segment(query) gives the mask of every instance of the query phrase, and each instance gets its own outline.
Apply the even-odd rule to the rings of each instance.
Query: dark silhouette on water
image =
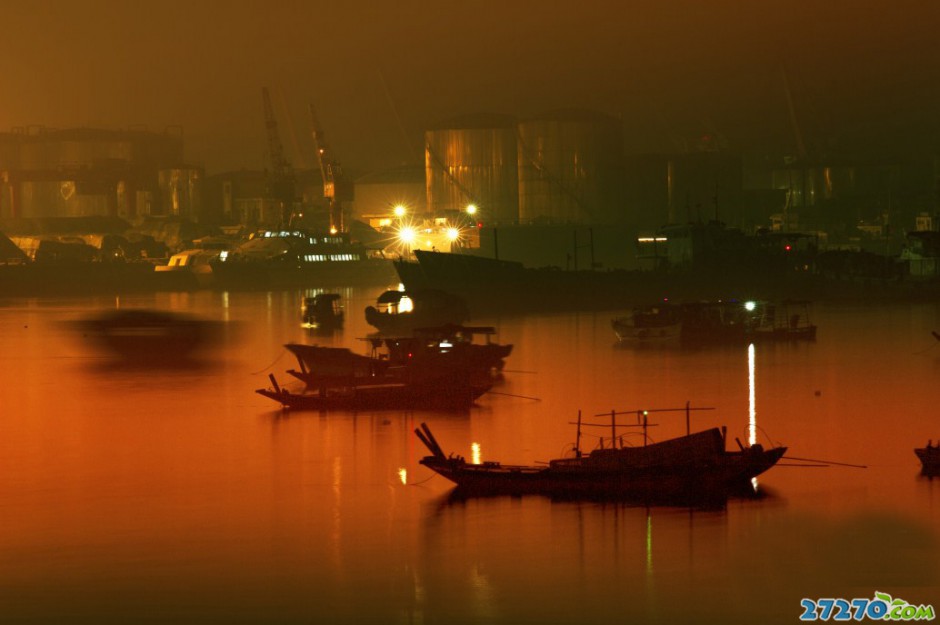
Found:
[[[786,453],[787,447],[777,447],[767,450],[758,444],[745,447],[738,440],[739,451],[725,451],[725,431],[715,428],[637,447],[624,446],[622,435],[618,436],[617,429],[626,426],[616,422],[617,412],[611,412],[611,436],[606,448],[601,437],[599,447],[585,455],[580,448],[581,426],[604,425],[577,421],[578,428],[573,457],[552,460],[541,466],[505,465],[499,462],[468,463],[463,457],[445,454],[427,425],[423,423],[414,432],[432,453],[418,462],[455,483],[462,493],[478,495],[511,495],[534,494],[572,498],[618,497],[651,502],[687,501],[746,490],[753,478],[771,468]],[[629,411],[636,414],[646,441],[647,411]],[[660,411],[684,411],[700,410],[688,407],[681,409],[664,409]]]
[[[224,323],[199,318],[192,315],[152,309],[119,309],[105,312],[95,316],[72,322],[73,329],[95,342],[98,348],[119,363],[140,367],[164,367],[198,363],[198,352],[215,344],[221,339]]]

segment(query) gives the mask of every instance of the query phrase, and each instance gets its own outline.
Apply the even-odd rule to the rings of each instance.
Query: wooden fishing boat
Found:
[[[382,374],[389,366],[404,367],[414,374],[420,372],[436,376],[445,371],[449,375],[486,379],[502,369],[506,358],[512,351],[513,345],[495,343],[490,339],[495,333],[495,328],[449,325],[440,327],[416,329],[410,337],[384,337],[374,336],[363,339],[369,346],[370,354],[355,354],[348,349],[292,343],[284,345],[297,358],[301,374],[311,373],[318,375],[365,375],[372,376]],[[479,336],[485,337],[481,343],[474,339]]]
[[[726,451],[726,429],[714,428],[695,433],[687,431],[686,435],[656,443],[648,442],[641,446],[626,446],[617,429],[628,426],[616,422],[617,412],[611,411],[611,424],[582,424],[579,413],[578,430],[573,456],[549,461],[546,465],[526,466],[503,464],[499,462],[468,463],[463,457],[445,454],[426,424],[414,431],[433,454],[420,459],[420,463],[458,485],[458,489],[467,494],[482,495],[508,494],[512,495],[535,494],[563,497],[625,497],[652,501],[691,498],[708,493],[724,493],[748,488],[752,479],[774,466],[786,452],[786,447],[763,448],[759,443],[745,447],[738,441],[739,451]],[[581,425],[603,425],[613,430],[607,445],[602,437],[598,448],[584,455],[580,450]],[[647,416],[650,411],[629,411],[637,416],[646,442]],[[687,407],[683,409],[661,409],[656,412],[686,411],[701,410]]]

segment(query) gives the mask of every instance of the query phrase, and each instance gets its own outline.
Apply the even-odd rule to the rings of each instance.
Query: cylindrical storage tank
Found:
[[[469,205],[476,205],[477,212],[472,218],[487,225],[502,223],[515,223],[518,219],[518,197],[516,119],[511,116],[487,114],[478,114],[450,120],[426,132],[425,159],[428,210],[433,216],[452,211],[465,212]]]
[[[162,210],[160,214],[197,219],[201,215],[202,170],[197,168],[173,168],[159,171],[159,186],[162,199]]]
[[[98,130],[90,129],[73,129],[49,133],[49,140],[53,146],[53,151],[55,155],[56,165],[68,166],[87,166],[99,163],[119,161],[128,162],[132,160],[133,152],[133,144],[126,133],[119,131]]]
[[[77,192],[74,180],[42,180],[23,181],[19,187],[19,216],[27,218],[105,216],[109,214],[109,198],[106,193],[82,194]]]
[[[27,135],[23,135],[19,148],[19,162],[17,168],[24,170],[51,170],[57,168],[59,164],[55,146],[46,139],[40,136]]]
[[[623,135],[620,120],[598,112],[571,109],[551,112],[520,122],[518,129],[518,168],[520,221],[546,221],[560,223],[615,223],[626,219],[623,182]]]

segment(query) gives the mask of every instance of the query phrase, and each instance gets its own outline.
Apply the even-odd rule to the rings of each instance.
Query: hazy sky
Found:
[[[755,0],[543,1],[375,2],[148,0],[4,0],[0,54],[4,86],[0,109],[0,130],[18,126],[183,127],[187,159],[213,171],[265,167],[267,154],[260,88],[271,88],[285,150],[295,165],[311,164],[307,102],[314,102],[332,147],[347,168],[361,171],[422,159],[421,138],[426,126],[455,115],[483,111],[527,115],[564,107],[588,107],[623,118],[628,152],[673,150],[707,132],[722,134],[733,148],[794,149],[782,68],[785,64],[801,128],[811,150],[837,143],[882,145],[887,139],[936,145],[940,123],[940,9],[935,2],[849,0],[766,2]]]

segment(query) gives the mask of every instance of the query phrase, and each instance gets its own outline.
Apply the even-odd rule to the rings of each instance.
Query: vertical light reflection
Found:
[[[646,568],[647,574],[652,574],[653,563],[652,554],[652,517],[650,512],[648,509],[647,513],[646,536]]]
[[[398,470],[398,475],[400,480],[403,485],[407,485],[407,469],[404,467],[400,467]]]
[[[479,443],[473,442],[471,445],[471,463],[477,465],[481,464],[481,447]]]
[[[748,440],[750,446],[756,444],[756,401],[755,358],[755,346],[752,342],[748,347],[748,377],[749,399],[749,423]],[[751,479],[752,486],[756,492],[758,486],[758,482],[756,477]]]
[[[334,498],[332,514],[332,529],[331,540],[332,554],[337,572],[341,569],[342,560],[341,537],[341,503],[342,463],[341,457],[337,456],[333,458],[332,469],[332,487]]]
[[[748,441],[750,445],[756,444],[756,397],[755,374],[755,346],[752,342],[748,347],[748,376],[749,398],[749,424]]]
[[[479,563],[471,568],[469,572],[469,580],[470,586],[473,590],[474,604],[472,610],[473,615],[480,620],[490,621],[495,617],[496,613],[494,609],[494,592],[487,577],[480,569]]]

